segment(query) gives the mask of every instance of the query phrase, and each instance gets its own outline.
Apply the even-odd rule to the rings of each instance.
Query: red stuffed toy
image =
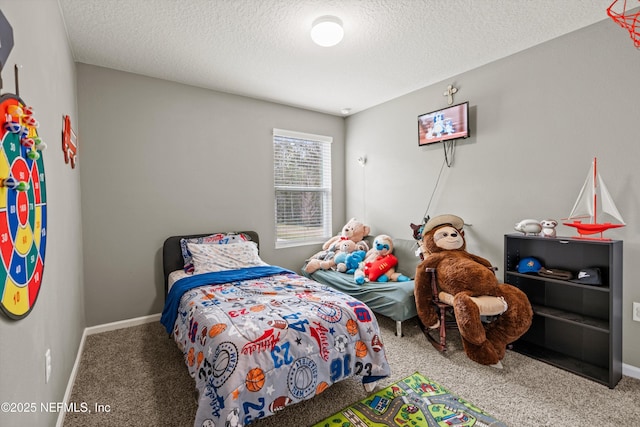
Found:
[[[378,258],[371,262],[366,262],[364,268],[363,267],[364,275],[371,281],[376,281],[389,270],[397,265],[398,261],[394,255],[389,253],[389,254],[379,256]]]
[[[378,235],[374,240],[373,247],[368,251],[364,261],[358,269],[354,273],[354,279],[356,283],[361,284],[368,282],[383,282],[396,281],[401,282],[411,280],[406,276],[394,270],[399,261],[396,256],[392,254],[393,248],[393,241],[391,237],[387,235]]]

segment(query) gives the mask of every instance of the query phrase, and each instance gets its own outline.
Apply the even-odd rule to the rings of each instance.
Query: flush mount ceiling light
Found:
[[[338,44],[342,39],[344,35],[344,31],[342,25],[342,21],[338,18],[334,16],[322,16],[314,21],[312,27],[310,35],[313,41],[317,44],[324,47],[329,47]]]

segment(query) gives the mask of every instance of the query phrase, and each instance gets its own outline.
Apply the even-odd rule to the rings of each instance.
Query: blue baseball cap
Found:
[[[542,267],[540,261],[535,258],[531,257],[527,257],[521,259],[518,264],[517,269],[518,273],[537,273]]]

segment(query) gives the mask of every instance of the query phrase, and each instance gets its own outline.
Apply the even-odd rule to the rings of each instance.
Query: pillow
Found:
[[[394,247],[393,254],[398,258],[398,264],[395,270],[411,278],[415,277],[417,266],[421,263],[421,259],[415,254],[416,249],[418,248],[417,241],[413,239],[399,239],[394,238],[393,241]]]
[[[242,241],[250,241],[251,237],[243,233],[218,233],[207,236],[180,240],[181,249],[184,262],[184,271],[192,274],[194,269],[192,261],[192,256],[187,245],[188,243],[207,244],[227,244]]]
[[[248,241],[228,244],[207,244],[187,243],[187,247],[191,253],[194,267],[194,274],[232,270],[244,268],[269,265],[259,258],[257,243]]]

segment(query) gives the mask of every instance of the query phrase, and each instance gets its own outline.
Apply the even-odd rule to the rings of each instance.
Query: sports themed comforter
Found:
[[[189,372],[196,382],[200,398],[194,426],[241,426],[273,414],[288,405],[313,397],[340,380],[357,375],[366,383],[388,376],[390,372],[376,319],[367,306],[350,296],[281,268],[269,266],[195,275],[180,279],[171,287],[161,321],[183,352]]]

